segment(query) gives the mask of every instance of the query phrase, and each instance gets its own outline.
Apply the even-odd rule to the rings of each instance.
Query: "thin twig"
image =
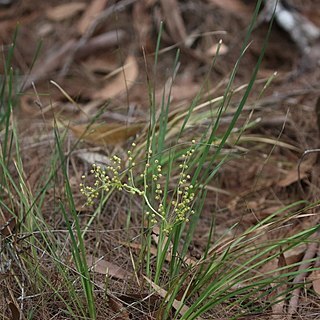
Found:
[[[316,242],[312,242],[314,243],[309,244],[302,261],[305,261],[300,264],[299,268],[298,273],[294,280],[293,279],[293,284],[297,284],[302,283],[308,274],[309,272],[308,268],[309,268],[312,262],[311,259],[315,257],[317,253],[318,249],[318,243]],[[301,288],[299,287],[295,289],[294,289],[291,294],[292,294],[288,307],[288,320],[290,320],[292,317],[297,311],[299,300],[300,292]]]
[[[111,6],[105,10],[100,13],[93,21],[81,38],[77,42],[70,52],[69,56],[61,70],[59,77],[64,77],[67,73],[71,65],[78,50],[84,46],[92,36],[97,28],[99,26],[110,17],[113,13],[122,11],[128,6],[136,2],[138,0],[124,0]]]

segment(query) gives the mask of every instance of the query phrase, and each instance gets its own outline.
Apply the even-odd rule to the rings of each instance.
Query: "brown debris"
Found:
[[[145,133],[150,113],[150,92],[155,94],[157,105],[170,100],[169,118],[174,128],[178,123],[199,91],[203,91],[192,116],[196,118],[203,109],[200,105],[206,103],[207,117],[204,121],[187,128],[186,142],[215,119],[214,110],[221,101],[212,101],[217,97],[222,96],[232,69],[237,58],[255,5],[253,1],[231,0],[185,0],[118,0],[73,1],[69,5],[60,1],[22,0],[0,10],[0,37],[2,41],[2,57],[6,56],[11,48],[13,35],[18,21],[20,25],[13,57],[14,74],[21,74],[16,81],[22,97],[15,116],[20,134],[24,168],[29,191],[36,195],[43,186],[43,180],[54,149],[53,128],[66,134],[65,154],[69,155],[68,172],[81,224],[86,224],[93,214],[94,209],[85,207],[78,191],[81,174],[89,170],[93,162],[107,163],[113,153],[126,154],[127,147],[134,137],[140,134],[140,143],[145,143]],[[241,231],[250,228],[280,210],[286,205],[302,199],[316,201],[320,195],[318,161],[315,156],[303,160],[298,173],[297,167],[304,151],[319,147],[319,110],[314,111],[315,101],[319,95],[319,41],[316,37],[320,12],[315,1],[287,0],[299,7],[298,26],[312,24],[311,33],[304,38],[281,31],[279,27],[274,27],[257,82],[238,123],[246,123],[249,114],[254,123],[238,142],[228,141],[226,151],[230,153],[227,163],[221,168],[208,188],[208,198],[195,232],[193,251],[198,259],[203,254],[213,214],[216,220],[214,243],[210,244],[210,254],[220,254],[227,249]],[[161,319],[161,311],[157,308],[169,292],[141,275],[144,266],[129,271],[122,266],[133,266],[131,255],[135,257],[144,249],[135,231],[141,227],[141,204],[129,202],[123,194],[115,193],[87,233],[88,263],[92,270],[98,304],[99,319]],[[266,314],[241,317],[245,319],[271,319],[275,313],[280,317],[309,317],[308,310],[303,310],[301,290],[294,291],[290,300],[282,294],[293,285],[309,280],[315,293],[319,295],[319,273],[302,271],[319,265],[306,262],[311,258],[320,258],[316,242],[307,247],[298,247],[296,251],[279,253],[279,259],[272,260],[256,272],[269,273],[282,267],[284,272],[301,260],[300,272],[294,281],[278,288],[276,293],[285,299],[267,310]],[[0,278],[13,287],[10,298],[1,300],[6,311],[4,316],[19,319],[24,317],[23,313],[37,304],[44,309],[37,313],[35,319],[50,319],[62,316],[55,311],[61,309],[59,303],[46,298],[54,293],[47,287],[38,299],[31,288],[23,310],[19,304],[20,286],[13,281],[25,271],[17,268],[5,274],[0,273]],[[241,61],[232,90],[248,83],[266,33],[267,24],[260,23],[254,31],[251,43]],[[48,189],[42,209],[45,221],[52,227],[59,241],[65,241],[65,226],[53,207],[64,195],[61,176],[57,173],[54,187]],[[293,221],[289,226],[285,224],[262,237],[260,241],[282,238],[299,232],[318,223],[317,212],[308,212]],[[18,237],[16,219],[1,207],[0,216],[0,236],[6,239]],[[232,98],[216,137],[228,126],[241,97],[242,92]],[[60,288],[59,275],[51,270],[52,266],[45,256],[38,267]],[[157,68],[154,68],[155,50],[160,21],[164,22]],[[225,304],[217,313],[216,319],[230,319],[233,315]],[[197,265],[198,261],[187,254],[184,264],[185,268]],[[153,260],[158,254],[156,237],[149,251]],[[173,64],[177,48],[181,48],[179,64],[173,71]],[[43,38],[43,45],[38,58],[34,56],[39,38]],[[276,70],[278,74],[268,88],[263,87]],[[80,149],[70,151],[70,145],[80,139]],[[25,213],[24,207],[17,203],[15,214]],[[293,70],[300,67],[305,71],[291,78]],[[91,126],[91,122],[97,115],[101,115],[99,123]],[[305,302],[312,304],[314,298],[306,293]],[[129,216],[127,210],[133,206],[140,208]],[[214,56],[222,38],[220,56]],[[179,309],[181,302],[176,299],[172,306]],[[94,257],[104,257],[93,267]],[[183,304],[180,315],[184,314],[189,306]],[[164,257],[166,263],[171,264],[170,254]],[[103,282],[108,274],[108,291]],[[306,42],[309,48],[299,55]],[[257,103],[255,97],[262,94],[262,98]],[[291,39],[303,41],[296,45]],[[1,74],[6,69],[1,62]],[[216,57],[215,67],[210,66]],[[178,129],[171,134],[178,136]],[[133,228],[126,228],[129,221]],[[298,28],[298,36],[304,30]],[[211,153],[217,149],[213,144]]]

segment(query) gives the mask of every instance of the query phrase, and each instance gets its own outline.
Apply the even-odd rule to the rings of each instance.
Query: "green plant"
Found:
[[[232,72],[224,94],[209,111],[202,111],[203,105],[198,103],[201,95],[197,96],[186,112],[176,113],[174,118],[170,112],[170,102],[163,99],[157,117],[154,85],[148,81],[151,110],[149,131],[145,143],[140,144],[128,152],[127,163],[115,155],[112,159],[113,164],[104,168],[95,164],[91,171],[95,178],[93,186],[81,183],[81,191],[87,199],[87,205],[94,205],[94,199],[101,199],[102,190],[105,204],[112,190],[125,191],[133,196],[138,195],[143,203],[143,243],[140,257],[142,265],[146,264],[143,272],[149,284],[156,291],[165,290],[162,304],[158,312],[158,319],[196,319],[218,305],[228,303],[230,309],[241,307],[234,315],[235,319],[247,312],[260,312],[283,299],[282,295],[267,303],[255,306],[254,301],[260,301],[270,289],[288,282],[295,277],[296,271],[278,275],[256,275],[254,271],[269,261],[279,256],[279,252],[284,252],[306,241],[318,228],[313,228],[294,236],[257,246],[256,242],[262,234],[285,219],[294,219],[298,211],[284,217],[279,214],[302,205],[300,202],[284,208],[267,218],[232,241],[222,250],[216,254],[211,248],[214,223],[214,217],[206,248],[199,262],[189,263],[187,257],[188,247],[191,242],[206,199],[206,189],[210,182],[230,156],[230,153],[222,154],[227,146],[240,144],[242,134],[251,125],[249,121],[241,128],[234,129],[256,80],[258,70],[264,54],[272,26],[272,21],[258,60],[249,83],[246,87],[227,129],[221,134],[218,130],[224,115],[228,110],[230,101],[237,90],[232,90],[232,85],[242,58],[245,53],[261,3],[258,1],[240,56]],[[209,114],[213,115],[213,121],[202,133],[197,143],[182,142],[187,127],[206,117]],[[154,259],[151,248],[156,230],[156,239],[157,253]],[[177,53],[172,80],[174,81],[179,54]],[[155,66],[156,70],[160,41],[159,36],[157,47]],[[135,173],[140,170],[137,161],[143,164],[140,174]],[[269,85],[271,79],[267,79],[264,89]],[[240,251],[243,259],[238,263]]]
[[[73,215],[73,220],[77,221],[72,195],[66,174],[67,158],[62,151],[62,138],[56,131],[56,149],[52,148],[51,160],[44,169],[43,181],[34,190],[29,186],[20,140],[17,122],[14,112],[20,94],[19,85],[14,70],[11,65],[15,46],[16,33],[5,60],[5,73],[1,79],[0,104],[0,219],[1,223],[0,250],[0,270],[6,272],[4,279],[6,289],[3,297],[9,297],[12,289],[19,294],[19,298],[12,295],[8,301],[1,301],[1,315],[6,318],[6,305],[12,304],[20,312],[30,319],[41,318],[42,311],[39,304],[28,305],[28,296],[43,302],[47,300],[48,304],[61,302],[63,306],[60,312],[73,318],[90,316],[91,320],[95,318],[95,307],[93,299],[93,285],[90,279],[85,257],[85,250],[81,235],[79,236],[79,223],[75,235],[72,224],[68,224],[70,218],[66,208],[66,204],[60,201],[60,209],[54,206],[53,215],[61,210],[65,218],[72,241],[71,249],[76,263],[76,271],[67,260],[63,244],[52,226],[48,224],[42,213],[45,206],[46,195],[54,186],[61,169],[65,175],[65,181],[66,197],[69,203],[68,209]],[[76,285],[79,276],[87,301],[87,307],[83,302],[82,295]],[[51,295],[55,296],[52,302],[47,298]],[[56,278],[62,279],[58,284]],[[82,250],[80,254],[78,249]],[[13,298],[17,298],[18,302]]]
[[[262,266],[280,257],[289,250],[308,242],[319,226],[311,227],[297,234],[266,241],[264,237],[269,232],[297,219],[314,205],[304,201],[296,202],[282,208],[231,238],[226,234],[217,238],[215,234],[215,224],[216,212],[212,213],[210,230],[206,236],[207,242],[197,261],[189,256],[189,247],[195,236],[198,224],[201,220],[211,182],[218,175],[221,168],[230,158],[238,157],[241,162],[241,148],[247,129],[255,125],[249,116],[242,126],[237,121],[248,113],[244,112],[249,95],[253,89],[271,28],[268,33],[266,41],[248,84],[234,89],[234,82],[239,66],[249,44],[250,36],[261,4],[259,0],[238,60],[231,74],[223,95],[216,97],[206,96],[210,82],[208,77],[199,93],[188,106],[180,106],[171,111],[170,88],[166,99],[165,91],[159,106],[156,94],[157,65],[160,53],[161,30],[158,38],[153,75],[149,75],[147,84],[151,111],[148,129],[131,146],[124,156],[111,155],[109,164],[94,164],[87,175],[83,176],[80,190],[91,210],[85,221],[76,205],[70,177],[69,164],[70,155],[80,141],[65,150],[67,131],[54,126],[54,143],[50,148],[51,159],[44,167],[42,180],[35,189],[29,186],[15,117],[12,117],[17,94],[13,85],[13,70],[9,67],[12,55],[11,50],[7,61],[6,80],[2,85],[0,123],[1,128],[0,185],[0,210],[16,221],[14,230],[1,239],[1,250],[0,269],[8,271],[10,277],[4,279],[6,286],[16,293],[16,303],[29,319],[43,318],[41,307],[54,311],[50,317],[94,319],[108,308],[108,276],[103,289],[104,301],[102,308],[98,301],[98,291],[101,287],[87,261],[89,242],[87,238],[91,227],[101,216],[102,210],[112,203],[114,195],[120,195],[128,199],[131,206],[126,209],[126,239],[136,245],[136,240],[140,240],[139,252],[131,257],[137,281],[134,285],[149,289],[160,301],[155,314],[158,319],[199,319],[204,316],[209,318],[222,307],[232,320],[251,314],[258,315],[288,297],[295,288],[304,284],[293,284],[293,279],[302,271],[296,270],[300,263],[287,266],[280,266],[264,274],[259,271]],[[59,230],[48,218],[44,212],[48,194],[52,195],[49,216],[60,218]],[[131,239],[130,226],[132,215],[140,222],[139,231]],[[179,50],[173,63],[172,84],[178,72]],[[258,96],[262,97],[272,78],[264,80],[265,86]],[[92,120],[88,128],[99,118],[98,114]],[[217,54],[212,63],[213,68],[219,53],[218,45]],[[239,102],[235,106],[231,103],[236,97]],[[221,126],[227,118],[227,127]]]

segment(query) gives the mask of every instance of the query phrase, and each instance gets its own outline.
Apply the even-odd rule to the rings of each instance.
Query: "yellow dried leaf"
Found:
[[[86,5],[84,2],[73,2],[71,3],[59,5],[53,8],[49,8],[46,13],[47,17],[52,20],[57,22],[65,20],[74,16],[79,12],[85,9]]]
[[[108,124],[104,123],[105,124],[97,124],[89,125],[85,124],[73,125],[69,125],[69,127],[75,136],[95,145],[113,145],[120,144],[127,141],[130,138],[134,136],[146,126],[143,124],[131,124],[127,125],[112,123]]]
[[[119,279],[125,279],[131,276],[130,272],[116,265],[115,264],[104,259],[98,259],[94,257],[90,254],[87,258],[87,262],[88,266],[89,267],[95,272],[101,274],[106,274],[112,277]]]
[[[138,76],[139,71],[138,64],[134,56],[128,56],[123,66],[117,72],[117,74],[112,80],[108,79],[106,85],[101,89],[96,92],[93,96],[93,98],[98,99],[102,99],[106,100],[112,98],[125,91],[131,88]]]

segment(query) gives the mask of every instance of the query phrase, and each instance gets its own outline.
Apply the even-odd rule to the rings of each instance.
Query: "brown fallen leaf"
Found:
[[[49,54],[43,61],[39,61],[34,67],[32,75],[28,76],[28,77],[23,87],[24,91],[25,90],[31,87],[32,83],[36,83],[36,82],[45,78],[54,70],[58,68],[65,59],[68,54],[76,44],[76,39],[71,39],[65,43],[58,49],[52,53]]]
[[[243,1],[239,0],[223,0],[225,1],[217,0],[210,0],[209,2],[216,6],[221,8],[225,11],[229,12],[243,18],[250,18],[252,14],[252,10],[250,6],[244,4]]]
[[[83,14],[83,15],[79,21],[77,28],[80,34],[84,34],[87,29],[91,24],[94,20],[97,15],[104,9],[108,1],[109,0],[95,0],[90,2],[90,4]]]
[[[184,23],[178,3],[176,0],[162,0],[160,1],[164,16],[165,22],[165,23],[168,27],[170,34],[171,37],[174,42],[184,42],[187,36],[187,32]]]
[[[8,305],[11,312],[11,319],[14,320],[19,320],[21,319],[21,315],[20,310],[17,304],[18,303],[10,302],[12,301],[8,302]]]
[[[287,172],[286,176],[277,183],[278,186],[282,187],[286,187],[298,181],[299,180],[299,176],[298,169],[296,168],[293,169]],[[312,168],[312,164],[310,163],[305,163],[300,166],[300,179],[303,179],[307,177],[308,175],[308,171],[309,173]]]
[[[142,130],[145,126],[145,124],[131,124],[127,125],[112,123],[107,124],[92,124],[91,126],[87,124],[71,125],[68,127],[73,133],[76,137],[84,140],[89,143],[96,145],[114,145],[123,143],[128,141],[128,139],[134,136]]]
[[[125,320],[130,319],[130,316],[128,312],[120,301],[116,299],[109,295],[108,296],[108,304],[111,309],[112,310],[117,313],[117,316],[116,316],[111,319],[118,320]]]
[[[132,275],[130,272],[120,267],[115,264],[104,259],[98,259],[94,257],[90,254],[87,258],[87,262],[88,266],[89,267],[95,272],[100,274],[107,275],[114,278],[119,279],[126,279]]]
[[[283,254],[287,265],[289,266],[301,261],[302,258],[306,249],[306,244],[305,246],[304,244],[289,250]],[[277,258],[274,258],[268,262],[263,265],[258,271],[262,274],[270,274],[279,267],[279,262]]]
[[[108,74],[114,70],[117,66],[116,59],[112,59],[111,57],[100,57],[96,55],[91,57],[90,57],[81,63],[81,65],[85,68],[83,69],[91,75],[91,77],[94,73],[107,74]]]
[[[14,234],[14,229],[16,225],[16,220],[14,217],[10,217],[9,213],[7,214],[2,214],[0,217],[0,236],[6,237],[7,236]]]
[[[113,30],[100,34],[89,39],[85,44],[78,47],[80,39],[76,45],[76,50],[74,54],[74,59],[79,60],[89,57],[96,53],[104,51],[108,48],[112,47],[116,45],[120,45],[126,38],[127,35],[125,31],[118,28],[116,31]]]
[[[171,93],[171,100],[175,102],[180,102],[183,100],[193,99],[196,95],[200,92],[201,88],[199,84],[195,82],[182,81],[177,83],[172,86]]]
[[[312,282],[313,287],[314,291],[318,294],[319,297],[320,295],[320,270],[314,270],[309,277]]]
[[[134,56],[128,56],[123,66],[113,73],[118,73],[113,80],[107,79],[105,86],[101,89],[94,93],[93,98],[98,99],[102,99],[106,100],[114,97],[121,93],[126,91],[130,89],[136,80],[138,76],[139,70],[137,61]]]
[[[70,3],[64,4],[56,6],[57,7],[49,8],[46,12],[46,14],[49,19],[53,21],[59,22],[65,20],[74,16],[85,9],[87,5],[83,2],[72,2]]]
[[[50,54],[42,60],[37,61],[32,73],[30,76],[28,76],[23,87],[24,90],[31,88],[32,84],[52,76],[52,72],[62,67],[70,57],[70,53],[74,52],[74,59],[84,59],[102,49],[104,50],[109,47],[119,43],[125,39],[126,33],[122,30],[117,30],[104,33],[90,39],[85,45],[78,47],[78,41],[74,39],[69,40],[59,48]],[[72,77],[70,80],[72,84],[69,92],[76,91],[79,95],[79,85],[75,84],[75,80],[83,86],[81,79],[76,79]],[[91,92],[90,86],[86,81],[85,88]],[[64,79],[64,88],[66,82],[68,78]]]
[[[286,294],[287,290],[287,283],[285,280],[283,284],[279,286],[278,282],[276,285],[272,284],[270,285],[274,287],[275,287],[272,293],[274,294],[277,301],[272,306],[272,310],[273,314],[272,319],[277,320],[278,320],[282,319],[284,315],[285,301]],[[274,273],[278,275],[283,275],[287,272],[284,268],[288,266],[286,259],[283,253],[284,252],[280,252],[279,259],[278,257],[277,269],[274,270]]]
[[[144,275],[144,279],[148,282],[158,295],[162,297],[163,298],[168,299],[168,293],[167,291],[156,284],[151,280],[145,276]],[[177,310],[179,310],[179,314],[183,316],[189,309],[190,308],[182,303],[182,302],[175,299],[172,303],[173,308],[174,308]],[[198,320],[202,320],[204,318],[198,317],[197,318]]]
[[[139,47],[143,47],[144,49],[145,47],[148,52],[150,42],[151,44],[151,37],[153,25],[153,20],[152,15],[151,15],[149,10],[153,4],[148,3],[148,1],[138,1],[134,4],[133,9],[132,16],[133,26],[135,30],[135,32],[138,36],[139,42]]]
[[[105,168],[107,166],[112,164],[112,162],[110,158],[103,154],[98,152],[93,152],[81,150],[78,150],[80,151],[75,153],[76,157],[77,157],[85,162],[86,162],[91,165],[94,164],[98,164],[103,168]]]

